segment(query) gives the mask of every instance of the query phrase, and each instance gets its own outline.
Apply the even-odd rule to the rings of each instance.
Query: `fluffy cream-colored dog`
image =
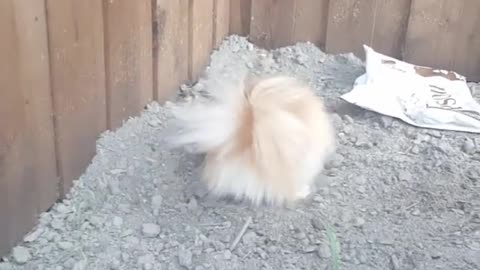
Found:
[[[169,141],[175,146],[194,146],[193,152],[206,154],[203,172],[203,179],[212,193],[220,196],[229,195],[239,199],[247,199],[256,205],[263,203],[278,205],[291,202],[309,195],[314,179],[322,170],[325,162],[335,150],[335,132],[321,99],[305,84],[294,78],[283,76],[275,76],[263,78],[254,78],[247,76],[240,84],[230,89],[220,89],[211,93],[213,100],[209,102],[200,101],[189,104],[177,105],[173,108],[174,119],[182,131]]]

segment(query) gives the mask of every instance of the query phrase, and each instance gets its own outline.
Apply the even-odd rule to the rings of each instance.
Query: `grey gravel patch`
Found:
[[[131,119],[115,132],[105,132],[98,141],[96,157],[65,200],[40,217],[38,226],[20,245],[28,250],[29,256],[11,254],[0,265],[0,269],[56,270],[69,269],[117,269],[121,270],[142,269],[331,269],[332,255],[326,232],[326,226],[334,227],[339,245],[340,269],[437,269],[468,270],[479,269],[480,231],[480,203],[479,188],[480,170],[479,135],[415,128],[395,119],[369,112],[343,102],[338,96],[351,90],[355,78],[365,72],[362,62],[351,54],[327,55],[308,42],[268,52],[257,48],[244,39],[233,35],[211,57],[212,62],[199,83],[193,86],[182,85],[177,100],[207,97],[209,88],[221,88],[238,79],[240,74],[250,69],[253,73],[293,75],[309,83],[325,101],[337,130],[338,150],[319,179],[316,191],[311,198],[284,209],[261,207],[257,208],[212,197],[199,181],[202,156],[188,154],[180,150],[169,150],[162,139],[169,130],[170,106],[152,103],[140,117]],[[228,249],[250,216],[253,220],[233,251]],[[478,84],[470,84],[476,100],[480,97]]]
[[[30,252],[27,248],[20,246],[13,248],[12,256],[14,261],[18,264],[24,264],[28,262],[31,258],[31,256]]]

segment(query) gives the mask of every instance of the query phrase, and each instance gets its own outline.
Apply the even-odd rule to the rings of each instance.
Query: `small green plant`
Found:
[[[339,249],[340,247],[336,237],[336,235],[332,227],[328,225],[325,226],[326,229],[327,237],[330,249],[331,254],[332,268],[334,270],[340,270],[340,264]]]

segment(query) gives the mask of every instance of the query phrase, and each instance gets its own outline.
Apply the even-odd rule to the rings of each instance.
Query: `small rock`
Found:
[[[224,253],[224,257],[226,260],[230,260],[232,256],[232,254],[230,250],[225,250]]]
[[[330,248],[327,244],[321,244],[317,250],[317,254],[320,258],[325,259],[329,258],[331,257],[331,253]]]
[[[441,254],[439,252],[435,251],[433,251],[430,255],[432,259],[439,259],[441,258]]]
[[[13,266],[10,263],[6,262],[0,262],[0,270],[13,270]]]
[[[400,270],[400,262],[398,258],[395,254],[392,254],[390,258],[392,269],[393,270]]]
[[[13,248],[13,250],[12,255],[15,262],[19,264],[24,264],[30,260],[31,259],[31,255],[28,249],[24,247],[20,246]]]
[[[324,226],[322,222],[318,219],[311,219],[311,223],[313,227],[314,228],[318,230],[324,230]]]
[[[306,234],[303,232],[297,232],[294,236],[296,239],[301,240],[306,238]]]
[[[27,235],[24,239],[25,242],[29,243],[33,242],[38,239],[39,236],[43,233],[43,229],[39,228],[36,229],[36,230]]]
[[[363,251],[359,251],[356,257],[359,262],[359,263],[363,264],[367,263],[368,259],[367,255]]]
[[[242,239],[242,241],[245,245],[249,245],[254,244],[258,237],[258,235],[253,231],[252,231],[245,233],[245,234]]]
[[[366,190],[365,186],[359,186],[355,189],[360,193],[365,193],[366,191]]]
[[[416,145],[414,145],[410,150],[411,153],[417,155],[415,154],[419,154],[420,152],[420,150],[418,146]]]
[[[63,250],[68,250],[72,248],[73,248],[73,244],[71,242],[65,241],[60,241],[62,242],[58,242],[58,247]]]
[[[323,197],[318,195],[314,195],[313,200],[314,202],[319,203],[323,202],[324,200],[324,198]]]
[[[361,217],[356,217],[353,222],[353,225],[356,227],[362,227],[365,223],[365,219]]]
[[[466,153],[467,154],[471,155],[475,153],[476,151],[476,146],[473,140],[472,140],[468,138],[464,141],[462,148],[462,151]]]
[[[142,225],[142,231],[145,236],[150,237],[156,237],[160,232],[160,226],[159,226],[156,224],[151,223],[147,223]]]
[[[305,245],[302,251],[305,253],[312,253],[316,251],[317,249],[317,247],[313,245],[307,245],[306,247]]]
[[[307,64],[309,57],[303,53],[299,52],[298,53],[296,57],[296,60],[298,64],[305,65]]]
[[[190,210],[195,210],[198,206],[197,199],[196,201],[195,197],[191,197],[193,198],[190,198],[189,203],[188,201],[187,208]]]
[[[336,168],[340,167],[344,161],[345,158],[340,154],[336,153],[331,160],[326,164],[325,169],[329,169]]]
[[[441,132],[437,130],[431,130],[427,132],[427,134],[433,137],[437,138],[441,138],[442,136]]]
[[[343,122],[341,117],[337,114],[335,113],[334,112],[331,116],[332,121],[337,129],[338,128],[339,128],[343,126]]]
[[[397,177],[398,181],[403,181],[408,182],[412,181],[412,176],[408,171],[402,170],[404,171],[401,171],[397,173]]]
[[[140,241],[137,237],[133,236],[128,236],[125,240],[125,242],[129,243],[131,246],[135,246],[138,245],[138,244]]]
[[[420,214],[420,210],[419,209],[415,209],[410,213],[414,216],[419,216]]]
[[[163,200],[162,196],[158,195],[156,195],[151,198],[151,204],[153,209],[159,209],[162,205]]]
[[[372,143],[367,141],[366,138],[360,137],[358,137],[354,144],[356,147],[366,149],[370,149],[374,146],[373,145]]]
[[[393,119],[391,117],[385,116],[381,116],[380,119],[380,123],[381,127],[386,128],[388,128],[392,126]]]
[[[110,191],[111,194],[114,195],[119,194],[121,192],[118,181],[117,180],[113,180],[109,182],[108,187]]]
[[[197,91],[201,91],[201,90],[205,89],[205,85],[201,82],[197,82],[193,87],[193,90]]]
[[[190,250],[183,248],[185,247],[180,247],[178,251],[178,261],[181,266],[188,268],[192,265],[192,258],[193,256]]]
[[[113,219],[113,225],[116,227],[121,227],[123,223],[123,219],[121,217],[115,216]]]
[[[55,218],[50,224],[52,228],[56,229],[57,230],[62,230],[64,226],[63,220],[59,219],[60,218]]]
[[[201,199],[205,197],[208,193],[208,190],[205,185],[203,185],[199,180],[192,185],[193,190],[193,194],[196,198]]]
[[[127,253],[122,253],[121,256],[123,262],[128,262],[130,259],[130,255]]]
[[[64,204],[59,204],[56,206],[56,210],[58,213],[62,213],[64,214],[70,212],[70,209]]]
[[[138,259],[138,264],[144,266],[147,264],[153,264],[155,260],[154,256],[151,254],[147,254],[140,256]]]
[[[87,269],[86,265],[87,267],[87,261],[85,260],[81,260],[79,261],[78,261],[74,264],[73,269],[74,270],[85,270]]]
[[[347,115],[344,115],[344,118],[346,122],[350,124],[354,124],[354,120],[351,116]]]
[[[479,168],[475,166],[470,166],[466,171],[466,177],[475,182],[479,180],[480,178],[480,170]]]
[[[356,183],[360,185],[364,185],[367,181],[366,177],[365,177],[361,175],[357,175],[359,176],[355,177],[355,181],[354,179],[355,183]]]

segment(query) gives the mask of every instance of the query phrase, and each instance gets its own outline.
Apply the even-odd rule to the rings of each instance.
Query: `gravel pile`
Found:
[[[338,151],[318,180],[317,191],[305,201],[284,209],[260,207],[256,209],[245,204],[211,197],[198,180],[202,157],[189,155],[180,150],[168,150],[161,138],[168,130],[169,107],[152,103],[140,117],[131,119],[116,132],[106,132],[98,141],[98,154],[65,201],[56,205],[39,219],[39,224],[0,264],[0,270],[15,269],[55,270],[132,269],[197,269],[332,269],[336,257],[334,236],[338,245],[338,253],[341,269],[390,269],[394,270],[417,269],[480,269],[480,135],[422,129],[347,104],[339,99],[340,95],[350,90],[356,77],[365,72],[361,61],[352,55],[327,55],[308,42],[272,51],[259,50],[243,38],[232,36],[212,55],[211,64],[203,78],[194,87],[182,86],[179,98],[193,98],[213,87],[237,78],[239,73],[247,69],[257,73],[281,73],[295,76],[310,83],[324,99],[336,125],[339,143]],[[480,85],[470,84],[475,96],[480,101]]]

